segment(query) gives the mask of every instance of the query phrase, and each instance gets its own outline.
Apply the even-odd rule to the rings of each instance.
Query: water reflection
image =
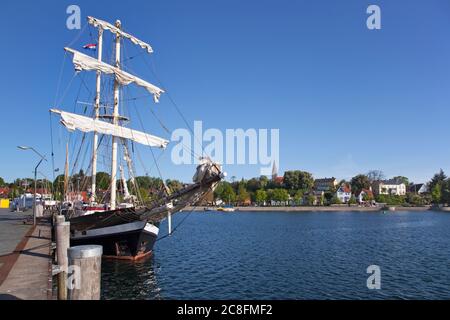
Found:
[[[158,272],[158,268],[152,256],[143,260],[136,262],[117,260],[104,259],[102,262],[102,299],[134,299],[138,300],[145,299],[161,299],[160,292],[161,291],[156,278],[156,273]]]

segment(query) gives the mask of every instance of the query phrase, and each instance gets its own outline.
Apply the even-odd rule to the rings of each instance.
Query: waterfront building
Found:
[[[376,195],[406,195],[406,187],[404,183],[398,180],[392,179],[390,180],[386,180],[378,181],[374,182],[373,186],[373,190]]]
[[[422,183],[420,184],[411,184],[408,188],[408,192],[416,194],[423,194],[428,192],[428,188],[426,184]]]
[[[309,192],[308,192],[303,195],[302,202],[303,205],[315,205],[313,206],[319,205],[323,205],[324,200],[324,196],[325,192],[323,191],[311,191]],[[314,200],[312,201],[314,202],[310,203],[310,199],[308,199],[312,196]]]
[[[351,198],[352,194],[351,193],[351,189],[348,185],[344,184],[340,186],[336,193],[336,197],[343,203],[348,203]]]
[[[314,182],[314,190],[317,191],[321,192],[322,191],[326,192],[332,190],[334,190],[338,183],[336,178],[332,177],[333,178],[326,178],[316,179]]]
[[[355,194],[357,200],[359,204],[365,203],[364,199],[367,198],[373,199],[374,197],[373,193],[371,188],[369,189],[363,189]]]

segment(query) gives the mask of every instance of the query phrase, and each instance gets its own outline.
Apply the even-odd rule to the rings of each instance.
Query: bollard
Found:
[[[58,216],[56,220],[56,240],[57,260],[59,267],[60,271],[58,274],[58,300],[67,300],[67,280],[68,262],[67,251],[70,246],[70,222],[65,222],[64,217]]]
[[[68,253],[70,269],[69,275],[68,296],[69,300],[100,300],[101,263],[102,251],[102,246],[96,245],[85,245],[83,246],[76,246],[68,249]]]
[[[57,224],[61,222],[65,222],[65,216],[63,215],[56,215],[55,218],[55,224]]]

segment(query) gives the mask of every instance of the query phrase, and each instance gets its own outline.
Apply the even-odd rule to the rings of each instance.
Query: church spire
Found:
[[[272,180],[275,181],[278,176],[278,169],[276,165],[276,164],[275,160],[273,163],[272,174]]]

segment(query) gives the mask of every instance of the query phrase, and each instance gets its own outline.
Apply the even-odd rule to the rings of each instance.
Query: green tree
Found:
[[[442,194],[441,195],[441,199],[442,203],[449,204],[450,204],[450,177],[443,182],[443,183],[441,187]]]
[[[384,203],[388,205],[401,205],[405,204],[406,198],[405,196],[393,195],[389,195],[381,194],[376,196],[376,201],[379,203]]]
[[[265,190],[261,189],[259,190],[257,190],[255,196],[255,202],[260,205],[264,204],[265,201],[267,201],[267,192]]]
[[[412,193],[408,193],[406,197],[406,202],[414,206],[420,206],[429,204],[429,203],[428,199],[424,196],[417,194]]]
[[[441,183],[438,183],[434,185],[434,186],[431,190],[432,202],[435,204],[440,204],[441,202],[442,192],[442,188]]]
[[[319,199],[319,203],[317,203],[321,206],[323,206],[325,203],[325,196],[326,195],[322,194]]]
[[[303,199],[304,193],[304,191],[302,190],[297,190],[294,195],[293,198],[295,202],[297,205],[301,204]]]
[[[237,199],[240,203],[244,203],[246,200],[250,198],[250,196],[245,187],[245,183],[244,185],[243,183],[239,185],[238,190]]]
[[[256,192],[257,190],[262,188],[260,179],[258,178],[252,178],[246,182],[246,187],[247,191],[252,192]]]
[[[353,205],[357,204],[357,200],[355,196],[353,195],[352,194],[351,198],[350,198],[348,203],[351,205]]]
[[[358,193],[363,189],[369,189],[371,184],[368,176],[363,174],[359,174],[351,179],[350,185],[353,192]]]
[[[59,199],[62,199],[60,198],[63,194],[64,190],[64,175],[58,175],[55,179],[53,183],[53,189]]]
[[[110,185],[110,176],[108,173],[104,172],[98,172],[96,175],[96,181],[97,189],[100,190],[108,190]]]
[[[139,194],[141,198],[144,203],[150,201],[150,197],[148,189],[141,187],[139,189]]]
[[[20,195],[19,188],[17,186],[13,185],[10,188],[10,189],[9,193],[8,198],[12,199],[16,198]]]
[[[315,205],[314,204],[316,199],[314,195],[310,194],[308,194],[305,198],[305,204],[309,206]]]
[[[288,201],[289,197],[289,193],[284,189],[275,189],[273,193],[273,199],[274,201],[278,201],[283,202]]]
[[[1,176],[0,179],[0,187],[4,187],[5,186],[5,182],[3,178]]]
[[[365,193],[363,196],[363,201],[367,202],[370,201],[374,200],[373,195],[371,194]]]
[[[148,190],[154,189],[155,190],[162,190],[164,184],[163,183],[162,179],[148,176],[139,176],[135,178],[135,180],[138,186],[144,188]]]
[[[284,175],[284,186],[286,189],[293,190],[302,190],[306,191],[311,190],[314,184],[314,179],[311,173],[303,171],[295,170],[297,171],[286,171]]]
[[[432,190],[431,191],[435,188],[436,185],[442,186],[447,178],[447,177],[442,169],[440,169],[440,171],[433,176],[433,177],[428,184],[428,190]]]
[[[342,204],[342,201],[336,196],[338,195],[334,195],[331,200],[331,204]]]
[[[395,180],[405,184],[406,187],[410,186],[409,185],[409,179],[407,177],[403,176],[397,176],[392,179]]]
[[[215,197],[215,199],[219,199],[227,203],[234,203],[236,199],[236,194],[231,184],[225,181],[221,181],[223,182],[220,182],[216,189],[214,193]]]
[[[269,180],[267,176],[260,176],[259,180],[260,186],[263,189],[267,188],[268,184],[269,184]]]
[[[179,181],[177,180],[173,180],[167,179],[166,182],[167,187],[169,188],[171,192],[176,192],[183,188],[183,184]]]

